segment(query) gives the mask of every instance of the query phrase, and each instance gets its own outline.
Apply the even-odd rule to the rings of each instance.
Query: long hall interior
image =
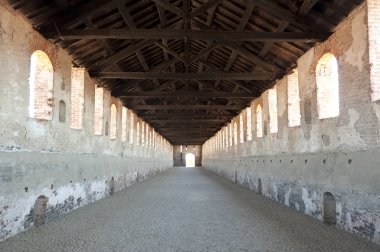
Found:
[[[380,251],[380,0],[51,0],[0,0],[0,251],[306,251]]]

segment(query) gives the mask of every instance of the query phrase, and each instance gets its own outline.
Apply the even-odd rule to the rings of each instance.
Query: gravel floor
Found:
[[[202,169],[194,168],[173,168],[165,173],[114,195],[81,208],[38,228],[32,229],[0,243],[0,251],[158,251],[309,251],[332,251],[336,252],[343,251],[380,251],[380,247],[359,238],[351,234],[323,224],[313,218],[300,214],[295,211],[229,182]]]

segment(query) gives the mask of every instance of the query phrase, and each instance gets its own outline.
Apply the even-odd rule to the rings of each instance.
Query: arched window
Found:
[[[240,114],[239,119],[239,129],[240,133],[239,131],[240,135],[239,133],[240,139],[240,143],[244,143],[244,125],[243,114]]]
[[[145,140],[144,135],[145,137],[144,133],[145,129],[145,122],[142,122],[141,125],[141,145],[143,146],[145,144]]]
[[[335,117],[339,115],[339,88],[338,67],[338,63],[336,57],[330,53],[325,53],[319,61],[316,68],[316,74],[317,96],[318,115],[319,119]]]
[[[103,95],[104,91],[102,87],[99,87],[95,86],[95,91],[94,110],[94,134],[97,135],[102,135],[103,127],[103,118],[104,114],[103,103]]]
[[[127,108],[123,106],[122,109],[122,142],[126,142],[127,140],[127,120],[128,112]]]
[[[133,115],[132,111],[130,111],[130,120],[129,135],[129,143],[132,144],[134,143],[134,113]]]
[[[111,140],[115,140],[116,138],[117,120],[117,110],[115,104],[113,104],[111,105],[111,109],[110,126],[110,138]]]
[[[83,124],[84,102],[84,68],[80,68],[72,67],[71,76],[71,120],[70,127],[74,129],[81,129],[83,128]]]
[[[246,111],[247,115],[247,119],[246,121],[247,127],[246,131],[247,129],[247,141],[252,141],[252,111],[251,107],[248,107]]]
[[[140,122],[137,122],[136,131],[136,144],[139,145],[140,145]]]
[[[232,146],[233,144],[233,125],[231,122],[229,125],[229,146]]]
[[[269,113],[269,125],[270,133],[277,133],[278,131],[278,127],[277,108],[277,95],[276,88],[275,88],[268,90],[268,95]]]
[[[52,64],[47,54],[43,51],[37,50],[31,56],[31,63],[29,81],[30,94],[29,107],[29,113],[30,117],[39,119],[44,120],[51,120],[53,111],[53,75],[54,73]]]
[[[259,138],[263,136],[263,132],[262,117],[262,111],[261,106],[259,103],[256,108],[256,123],[257,133],[257,137],[259,137]]]
[[[300,104],[299,91],[298,74],[298,70],[294,70],[294,72],[287,77],[287,83],[288,105],[288,126],[291,127],[300,126],[300,121],[301,117],[300,112]]]
[[[233,124],[233,135],[234,145],[237,145],[238,143],[238,129],[237,124],[235,121]]]
[[[59,122],[65,123],[66,121],[66,105],[64,101],[62,99],[59,103]]]

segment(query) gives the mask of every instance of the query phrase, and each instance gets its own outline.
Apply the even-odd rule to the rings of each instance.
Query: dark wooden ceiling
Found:
[[[364,0],[112,0],[95,0],[91,1],[77,0],[9,0],[10,4],[29,18],[35,29],[52,41],[65,49],[73,56],[75,65],[86,67],[92,77],[97,79],[100,84],[112,91],[113,96],[120,97],[126,106],[133,110],[142,118],[173,144],[201,144],[213,135],[263,92],[296,66],[296,60],[313,46],[316,42],[325,40],[334,30],[338,23]]]

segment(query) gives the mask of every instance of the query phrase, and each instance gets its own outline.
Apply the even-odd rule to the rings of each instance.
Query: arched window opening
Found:
[[[82,129],[83,127],[83,123],[84,101],[84,68],[80,68],[72,67],[71,76],[71,128],[76,129]]]
[[[256,108],[256,127],[257,137],[259,138],[263,136],[263,132],[262,117],[262,111],[261,106],[259,103]]]
[[[130,120],[129,135],[129,143],[132,144],[134,143],[134,115],[130,110]]]
[[[141,125],[141,145],[143,146],[145,143],[144,133],[145,129],[145,122],[142,122]]]
[[[337,221],[336,218],[336,201],[334,195],[329,192],[325,192],[323,196],[323,212],[324,222],[329,225],[335,225]]]
[[[128,112],[127,108],[123,106],[122,109],[122,142],[126,142],[127,140],[127,120]]]
[[[371,87],[372,91],[371,95],[372,101],[380,100],[380,21],[379,23],[380,15],[380,8],[378,0],[367,0],[368,31],[369,49],[370,74]]]
[[[277,95],[276,88],[275,88],[268,90],[268,95],[269,113],[269,129],[270,133],[277,133],[278,131],[278,126],[277,107]]]
[[[66,105],[64,101],[62,99],[59,103],[59,122],[65,123],[66,121]]]
[[[252,141],[252,111],[251,107],[248,107],[246,111],[247,117],[246,123],[247,137],[247,141]]]
[[[99,87],[95,86],[95,91],[94,110],[94,134],[97,135],[102,135],[103,127],[103,118],[104,114],[103,99],[104,89],[101,87]]]
[[[231,122],[228,127],[229,127],[229,146],[232,146],[233,144],[233,127],[232,129],[233,126]]]
[[[240,143],[244,143],[244,123],[243,114],[240,114],[239,119],[239,129],[240,133],[239,131],[240,135],[239,133],[240,139]]]
[[[137,122],[136,131],[136,144],[139,145],[140,145],[140,122]]]
[[[117,110],[115,104],[112,104],[111,107],[110,128],[110,138],[111,140],[115,140],[116,139],[117,123]]]
[[[294,70],[294,72],[287,77],[287,83],[288,105],[288,125],[289,127],[293,127],[300,126],[300,121],[301,117],[300,110],[299,86],[298,77],[298,70]]]
[[[235,121],[233,124],[233,137],[234,145],[237,145],[238,143],[238,129],[237,124]]]
[[[319,61],[316,68],[317,99],[318,113],[319,119],[335,117],[339,115],[339,86],[338,67],[338,63],[336,57],[330,53],[325,53]]]
[[[52,120],[53,106],[53,78],[54,72],[52,64],[48,56],[45,52],[38,50],[31,55],[31,61],[29,81],[30,94],[29,107],[29,113],[30,117],[39,119],[44,120]]]
[[[185,157],[186,161],[186,167],[195,167],[195,155],[191,153],[187,153]]]
[[[149,147],[150,142],[149,141],[149,126],[146,122],[145,127],[145,134],[146,136],[145,137],[146,141],[145,139],[146,145],[147,146]]]

